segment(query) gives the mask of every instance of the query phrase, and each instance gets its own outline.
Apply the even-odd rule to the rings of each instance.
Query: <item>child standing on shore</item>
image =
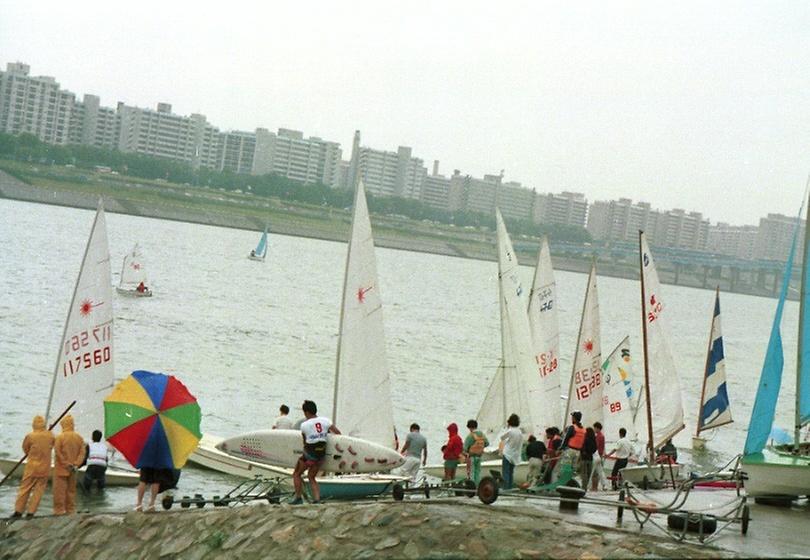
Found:
[[[476,420],[470,419],[466,425],[470,432],[465,439],[463,449],[467,456],[468,474],[475,484],[478,485],[480,478],[481,460],[484,449],[490,444],[484,433],[478,430],[478,424]]]
[[[448,442],[442,447],[444,462],[444,480],[451,480],[455,478],[458,465],[461,456],[463,452],[463,443],[458,433],[458,427],[456,423],[452,423],[447,427],[448,435]]]

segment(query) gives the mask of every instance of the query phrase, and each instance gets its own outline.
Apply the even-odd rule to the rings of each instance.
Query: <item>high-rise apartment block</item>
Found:
[[[796,226],[796,218],[777,214],[770,214],[760,219],[757,238],[754,249],[754,258],[763,260],[786,261],[789,254]],[[796,262],[802,262],[806,222],[802,219],[798,234]]]
[[[252,171],[255,176],[272,173],[305,183],[320,183],[332,187],[338,186],[340,178],[341,149],[339,143],[326,141],[316,137],[304,138],[303,132],[280,128],[276,134],[260,127],[256,132],[256,148]]]
[[[362,179],[367,191],[376,196],[393,196],[420,200],[422,186],[427,173],[423,160],[413,157],[411,147],[399,146],[396,152],[380,150],[360,146],[360,133],[356,130],[354,139],[351,159],[349,163],[349,171],[347,188],[353,188],[358,178]]]
[[[30,67],[22,63],[8,63],[5,72],[0,72],[0,132],[12,134],[31,133],[43,141],[53,144],[66,144],[70,142],[70,128],[76,95],[61,88],[54,78],[45,76],[33,77],[29,75]]]
[[[755,248],[759,230],[757,226],[750,225],[736,226],[721,222],[715,225],[710,225],[707,238],[706,251],[717,254],[743,259],[751,259],[755,258]]]
[[[557,194],[553,193],[537,194],[533,212],[531,217],[535,223],[552,223],[585,227],[588,210],[588,203],[583,193],[579,193],[563,191]]]

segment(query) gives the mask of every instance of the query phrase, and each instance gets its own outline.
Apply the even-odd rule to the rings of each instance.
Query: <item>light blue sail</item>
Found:
[[[267,247],[267,229],[266,227],[255,250],[255,255],[257,256],[264,257],[266,253]]]
[[[782,316],[791,276],[800,223],[801,209],[796,222],[790,250],[786,265],[778,303],[759,383],[744,449],[744,454],[748,455],[761,452],[765,446],[772,428],[777,401],[781,385],[784,358],[781,331]],[[807,266],[807,258],[804,265]]]
[[[720,323],[720,310],[719,293],[717,293],[715,301],[705,375],[703,395],[700,414],[698,420],[698,432],[727,424],[733,421],[731,416],[730,403],[727,390],[724,356],[724,349]]]
[[[801,291],[802,322],[803,326],[802,338],[799,342],[801,351],[801,368],[797,376],[797,382],[798,408],[797,415],[799,424],[803,425],[810,422],[810,303],[808,299],[807,288],[803,287]],[[803,251],[803,278],[807,283],[810,279],[810,243],[805,243]]]

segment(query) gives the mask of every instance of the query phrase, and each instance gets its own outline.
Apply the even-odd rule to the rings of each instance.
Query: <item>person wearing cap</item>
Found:
[[[573,411],[571,414],[571,423],[566,430],[561,447],[564,460],[572,465],[575,471],[578,465],[578,459],[581,454],[585,442],[586,432],[585,428],[581,425],[582,415],[581,411]]]

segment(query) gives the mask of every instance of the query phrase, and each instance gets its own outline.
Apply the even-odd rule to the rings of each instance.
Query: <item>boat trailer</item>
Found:
[[[179,501],[180,507],[186,509],[192,506],[203,508],[208,504],[212,504],[216,507],[230,507],[236,505],[242,505],[252,501],[262,500],[272,504],[279,504],[281,499],[291,496],[292,492],[284,489],[282,478],[266,478],[258,475],[253,479],[243,481],[228,492],[222,496],[216,495],[211,499],[206,499],[202,494],[196,494],[192,497],[184,495]],[[171,509],[174,504],[178,503],[173,495],[165,495],[160,503],[165,510]]]

